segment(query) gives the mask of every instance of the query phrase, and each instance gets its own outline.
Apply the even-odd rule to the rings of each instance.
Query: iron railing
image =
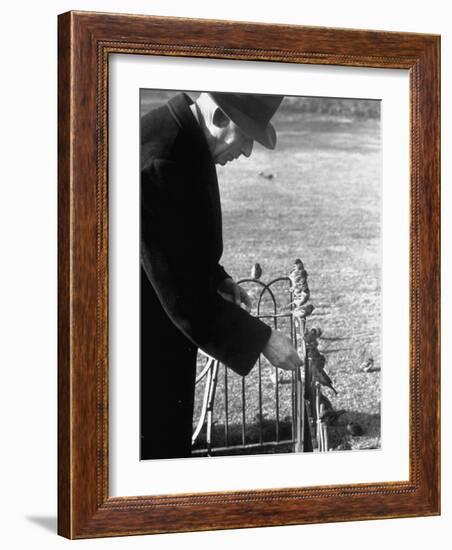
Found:
[[[257,422],[252,424],[254,438],[247,437],[247,430],[252,426],[246,421],[247,405],[246,377],[241,377],[240,430],[240,442],[235,432],[235,441],[231,441],[229,390],[229,370],[212,357],[205,355],[205,364],[195,382],[200,385],[204,379],[205,383],[200,414],[193,436],[193,454],[229,454],[253,450],[263,452],[267,449],[273,450],[284,449],[299,452],[312,449],[309,432],[317,425],[308,421],[306,413],[304,384],[309,360],[304,337],[306,326],[306,319],[296,315],[292,283],[290,277],[279,277],[266,284],[256,278],[244,278],[237,283],[245,287],[249,284],[259,288],[255,310],[256,316],[277,330],[285,320],[286,329],[293,344],[304,360],[304,366],[289,373],[291,410],[290,421],[290,437],[287,436],[287,418],[283,424],[283,431],[280,415],[280,370],[272,367],[274,375],[274,407],[275,417],[270,423],[272,428],[270,437],[264,435],[265,430],[269,425],[269,420],[264,418],[263,403],[264,360],[261,355],[257,362],[257,393],[258,413],[256,417]],[[212,436],[216,393],[220,376],[223,380],[223,443],[219,443],[218,432],[214,442]],[[274,289],[282,284],[286,286],[284,290],[287,304],[281,305]],[[271,308],[263,308],[264,301],[269,298]],[[199,443],[200,433],[205,435],[204,445]],[[237,432],[237,423],[233,426]],[[287,383],[287,377],[283,382]]]

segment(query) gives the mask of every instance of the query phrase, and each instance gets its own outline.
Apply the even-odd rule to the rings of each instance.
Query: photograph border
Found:
[[[58,533],[68,538],[80,538],[314,523],[440,514],[440,112],[440,37],[435,35],[311,27],[84,12],[68,12],[59,16],[58,41]],[[109,497],[108,489],[108,87],[110,54],[126,54],[193,57],[410,70],[410,410],[409,481],[184,494]]]

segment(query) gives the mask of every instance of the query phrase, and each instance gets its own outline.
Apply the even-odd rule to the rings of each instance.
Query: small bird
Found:
[[[315,365],[316,369],[324,370],[326,362],[326,359],[324,355],[319,352],[318,347],[314,346],[309,348],[309,356],[311,360]]]
[[[308,304],[308,305],[300,307],[297,308],[294,313],[297,317],[305,318],[311,315],[315,308],[312,304]]]
[[[313,345],[311,346],[318,347],[318,343],[317,339],[321,336],[321,331],[322,330],[313,328],[305,331],[304,336],[305,343],[308,345]]]
[[[293,267],[289,274],[289,278],[291,282],[291,290],[293,294],[293,301],[294,305],[298,308],[306,303],[309,299],[310,295],[310,291],[308,286],[307,279],[308,274],[304,268],[303,262],[299,259],[296,259]]]
[[[320,384],[329,388],[337,395],[337,390],[332,386],[332,381],[324,369],[325,357],[321,354],[317,352],[315,356],[311,358],[312,374],[315,380],[320,383]]]
[[[330,425],[334,425],[337,421],[339,417],[346,413],[346,410],[327,410],[322,414],[321,412],[320,419]]]
[[[294,268],[295,270],[295,266],[299,271],[304,270],[304,265],[301,259],[297,258],[294,263]]]
[[[331,402],[319,389],[319,393],[320,407],[324,412],[328,411],[333,410],[333,407]]]
[[[260,278],[262,275],[262,269],[259,263],[255,263],[251,271],[251,278],[254,279],[260,279]]]
[[[316,381],[318,382],[322,385],[329,388],[337,395],[338,392],[336,390],[332,384],[332,382],[330,378],[326,372],[322,370],[313,369],[313,374]]]
[[[311,340],[305,341],[306,346],[308,353],[312,353],[314,351],[312,350],[317,350],[319,343],[317,339],[313,340]]]
[[[293,284],[296,285],[298,282],[306,280],[307,276],[307,271],[305,270],[303,262],[299,259],[295,260],[294,264],[290,272],[289,276]]]
[[[360,365],[359,370],[363,372],[368,372],[373,370],[374,364],[374,359],[371,357],[370,357]]]
[[[270,172],[260,171],[258,175],[266,179],[270,180],[277,176],[275,175],[277,174]]]
[[[312,337],[320,338],[322,334],[322,330],[319,328],[312,328],[310,332]]]

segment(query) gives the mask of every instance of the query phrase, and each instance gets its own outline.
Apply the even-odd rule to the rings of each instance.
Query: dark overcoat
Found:
[[[221,209],[215,164],[202,130],[190,109],[191,100],[186,94],[178,94],[165,105],[144,116],[141,122],[141,381],[141,458],[166,458],[190,455],[197,347],[202,349],[241,375],[245,375],[250,371],[269,338],[271,329],[239,307],[223,299],[217,292],[219,283],[228,276],[219,263],[223,251]]]

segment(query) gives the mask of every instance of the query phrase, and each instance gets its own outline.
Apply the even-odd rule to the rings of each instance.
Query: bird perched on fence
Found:
[[[320,407],[325,411],[333,410],[333,406],[330,400],[319,390],[319,393]]]
[[[317,349],[319,344],[318,340],[317,339],[313,340],[305,341],[306,347],[308,351],[308,352],[313,349]]]
[[[319,344],[318,339],[321,335],[321,329],[319,328],[317,329],[313,328],[305,331],[304,336],[304,340],[306,345],[308,349],[317,348]]]
[[[251,278],[254,279],[260,279],[260,278],[262,275],[262,269],[259,263],[255,263],[252,268],[251,273]]]
[[[317,347],[313,347],[308,349],[308,354],[310,359],[315,363],[315,367],[319,369],[324,370],[326,362],[326,359],[324,355],[320,353]]]
[[[294,312],[295,315],[301,318],[305,318],[311,315],[315,308],[312,304],[308,304],[305,306],[301,307],[297,307],[295,311]]]
[[[325,357],[316,350],[315,349],[316,353],[311,353],[311,359],[310,363],[312,368],[312,374],[315,380],[320,383],[320,384],[329,388],[337,395],[337,390],[332,386],[332,381],[327,373],[325,372],[324,367],[326,361]]]
[[[308,275],[301,260],[297,258],[289,275],[291,283],[291,290],[293,294],[293,303],[298,311],[310,298],[310,292],[307,281],[307,277]],[[302,317],[309,315],[312,311],[306,315],[299,315]]]
[[[294,268],[293,266],[294,271],[296,269],[300,271],[304,270],[304,265],[301,259],[299,258],[297,258],[294,263]]]
[[[312,328],[308,331],[307,329],[304,336],[308,338],[309,339],[317,339],[321,337],[322,333],[321,329],[319,328]]]

